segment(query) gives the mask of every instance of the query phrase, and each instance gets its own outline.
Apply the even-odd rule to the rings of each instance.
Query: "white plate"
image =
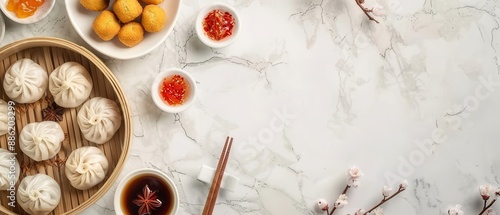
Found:
[[[9,0],[0,0],[0,8],[7,17],[12,20],[18,23],[23,24],[29,24],[37,22],[41,20],[47,16],[50,13],[54,6],[56,2],[56,0],[46,0],[44,4],[40,7],[37,10],[32,16],[25,18],[18,18],[15,13],[8,10],[7,9],[7,4]]]
[[[116,37],[110,41],[104,41],[98,37],[92,29],[93,20],[101,13],[85,9],[77,0],[66,0],[65,2],[68,16],[73,26],[82,39],[99,52],[110,57],[125,60],[140,57],[152,51],[163,43],[167,38],[170,32],[172,31],[180,10],[181,0],[164,0],[159,6],[163,8],[166,14],[167,18],[164,28],[160,32],[154,33],[145,32],[143,41],[137,45],[131,48],[127,47],[120,42],[117,37]],[[109,9],[114,1],[111,1]]]

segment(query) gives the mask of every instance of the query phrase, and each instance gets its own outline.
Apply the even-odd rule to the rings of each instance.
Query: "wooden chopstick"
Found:
[[[211,186],[209,194],[208,194],[204,209],[202,214],[205,215],[212,215],[213,210],[217,199],[225,169],[228,159],[230,151],[232,146],[233,138],[228,136],[226,139],[225,144],[220,157],[219,160],[215,175]]]

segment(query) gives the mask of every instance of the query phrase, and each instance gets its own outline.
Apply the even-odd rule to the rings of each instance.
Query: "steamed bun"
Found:
[[[55,101],[59,106],[67,108],[73,108],[78,106],[82,104],[89,96],[92,90],[93,83],[89,73],[88,72],[85,67],[75,62],[66,62],[55,69],[51,74],[49,78],[49,90],[53,96]]]
[[[65,137],[64,133],[61,127],[58,123],[51,121],[45,121],[37,123],[37,122],[28,124],[23,128],[19,136],[19,140],[20,148],[23,152],[27,156],[36,161],[40,161],[50,159],[54,157],[60,150],[61,144]]]
[[[56,208],[60,201],[61,197],[61,190],[59,184],[52,178],[44,174],[37,174],[33,176],[25,176],[18,187],[16,199],[19,205],[28,213],[34,215],[44,215],[48,214]]]
[[[94,97],[83,104],[77,115],[78,124],[83,135],[86,140],[99,144],[103,144],[110,140],[121,125],[122,116],[119,108],[117,104],[113,101],[109,99],[100,97]]]
[[[0,190],[6,190],[10,188],[11,182],[16,183],[18,180],[20,172],[20,166],[14,153],[13,153],[8,150],[1,148],[0,149]],[[11,169],[12,162],[14,162],[14,170]]]
[[[102,181],[105,177],[108,171],[108,162],[106,157],[100,149],[96,147],[90,146],[86,146],[77,149],[70,154],[66,162],[65,167],[65,174],[73,187],[80,190],[86,190],[96,185]]]
[[[8,104],[4,100],[0,99],[0,136],[4,135],[8,133],[8,112],[9,112],[8,108]]]
[[[9,98],[13,100],[18,103],[33,103],[39,100],[44,94],[47,88],[48,84],[48,76],[46,71],[39,65],[33,61],[29,59],[22,59],[17,61],[8,68],[5,74],[3,85],[5,92]]]

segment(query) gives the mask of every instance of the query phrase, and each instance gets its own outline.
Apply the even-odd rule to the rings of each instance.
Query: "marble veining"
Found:
[[[500,64],[497,51],[500,47],[500,1],[493,0],[366,0],[368,5],[382,5],[386,14],[376,17],[380,24],[369,21],[353,0],[221,0],[234,6],[240,13],[243,25],[238,40],[227,48],[213,49],[203,45],[194,32],[194,21],[198,11],[209,1],[183,0],[177,24],[167,40],[158,48],[143,57],[125,61],[113,59],[97,53],[117,77],[131,106],[134,124],[131,151],[122,173],[113,187],[104,197],[81,214],[114,214],[113,198],[118,182],[130,171],[141,168],[153,168],[164,172],[175,181],[181,198],[179,214],[201,214],[209,187],[196,179],[201,164],[216,166],[225,135],[232,135],[236,141],[226,170],[241,178],[240,185],[235,192],[221,191],[214,214],[316,214],[315,201],[321,197],[333,203],[345,185],[345,172],[352,165],[358,165],[364,172],[360,187],[349,191],[349,204],[334,214],[352,214],[356,209],[370,207],[379,202],[383,185],[395,186],[402,179],[409,180],[409,189],[383,206],[385,214],[445,214],[448,206],[462,204],[466,214],[476,214],[482,207],[478,190],[479,185],[489,183],[499,187],[500,159],[497,155],[500,123]],[[155,107],[151,98],[150,86],[156,74],[170,67],[183,68],[195,77],[199,91],[199,98],[193,107],[181,114],[167,114]],[[58,1],[52,13],[43,21],[30,25],[20,25],[7,20],[6,33],[2,46],[19,39],[37,36],[52,36],[67,39],[92,50],[76,33],[68,20],[63,1]],[[500,211],[500,206],[494,205],[495,210]]]

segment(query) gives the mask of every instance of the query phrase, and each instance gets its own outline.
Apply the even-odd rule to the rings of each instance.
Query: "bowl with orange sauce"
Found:
[[[153,82],[151,90],[151,95],[154,102],[157,107],[166,112],[173,113],[178,113],[184,111],[193,105],[197,92],[195,79],[187,72],[181,69],[177,68],[171,68],[159,73]]]
[[[198,37],[204,44],[210,47],[215,48],[222,48],[227,46],[233,43],[237,37],[240,30],[241,20],[236,10],[232,6],[220,2],[207,5],[199,12],[196,19],[195,30]]]
[[[50,13],[54,6],[57,0],[0,0],[0,8],[5,15],[5,16],[14,21],[21,24],[29,24],[37,22],[44,18]]]

